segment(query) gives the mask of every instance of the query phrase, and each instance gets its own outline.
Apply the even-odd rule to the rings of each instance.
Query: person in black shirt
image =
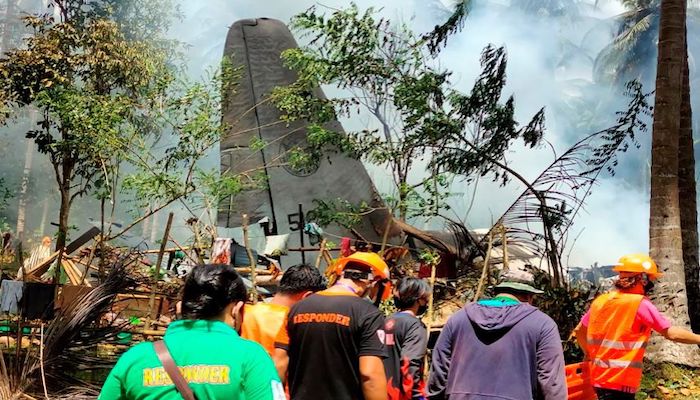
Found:
[[[405,277],[398,282],[394,294],[394,302],[399,311],[388,318],[385,324],[386,342],[390,354],[384,361],[388,383],[388,400],[418,400],[425,399],[425,383],[423,379],[424,359],[426,354],[428,339],[426,327],[417,316],[426,312],[431,289],[427,282],[421,279],[412,277]]]
[[[380,292],[390,295],[388,290],[389,270],[382,258],[375,253],[359,252],[339,260],[336,271],[340,279],[330,288],[312,295],[294,305],[289,312],[287,322],[276,339],[274,360],[281,378],[288,377],[291,400],[387,400],[386,377],[382,361],[386,356],[384,324],[384,318],[377,308],[363,297],[372,294],[381,298]]]

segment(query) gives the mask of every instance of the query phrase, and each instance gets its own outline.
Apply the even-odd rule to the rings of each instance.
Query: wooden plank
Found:
[[[75,261],[67,258],[64,262],[68,261],[64,265],[64,270],[67,264],[69,270],[70,270],[73,277],[72,281],[74,285],[81,285],[89,287],[92,287],[92,284],[88,280],[83,281],[82,272],[76,265]]]
[[[79,283],[79,278],[76,274],[73,266],[70,260],[66,259],[61,262],[63,269],[72,285],[78,285]]]
[[[101,233],[100,229],[96,227],[93,227],[87,231],[66,246],[64,255],[70,255],[81,247]]]
[[[25,275],[28,276],[37,275],[35,274],[41,275],[45,273],[49,268],[51,264],[58,256],[59,252],[57,251],[50,255],[47,259],[38,264],[33,268],[27,271]]]

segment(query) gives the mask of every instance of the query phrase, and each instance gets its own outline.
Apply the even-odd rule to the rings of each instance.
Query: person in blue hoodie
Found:
[[[528,400],[532,399],[555,400],[567,400],[567,391],[563,350],[556,322],[531,304],[534,296],[543,292],[535,288],[532,274],[524,271],[513,270],[506,273],[494,290],[495,298],[468,304],[450,318],[439,336],[432,354],[431,370],[428,385],[428,395],[430,400]]]

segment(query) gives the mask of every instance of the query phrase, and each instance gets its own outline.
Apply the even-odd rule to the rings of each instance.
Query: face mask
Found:
[[[644,282],[644,289],[645,293],[647,293],[651,292],[654,288],[655,285],[653,281],[649,280],[646,280],[645,284]]]
[[[422,305],[419,305],[418,309],[417,310],[417,315],[422,315],[426,313],[428,309],[428,305],[426,304]]]

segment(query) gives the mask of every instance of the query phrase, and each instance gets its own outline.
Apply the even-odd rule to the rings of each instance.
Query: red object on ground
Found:
[[[342,257],[346,257],[352,254],[351,245],[351,239],[347,237],[343,237],[341,240],[341,244],[340,245],[341,249],[340,252]]]
[[[582,363],[566,365],[565,370],[568,392],[568,400],[596,400],[597,397],[590,381],[589,369],[587,361]]]

